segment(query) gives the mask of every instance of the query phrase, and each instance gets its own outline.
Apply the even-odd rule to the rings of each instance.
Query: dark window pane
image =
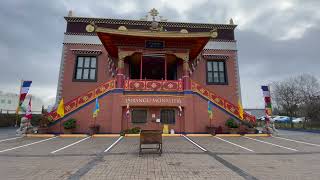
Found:
[[[89,75],[89,69],[84,69],[83,72],[83,79],[88,79]]]
[[[217,62],[213,62],[213,69],[214,71],[218,71],[218,66]]]
[[[167,124],[174,124],[175,122],[175,111],[171,109],[166,109],[168,110],[161,110],[160,119],[162,123]]]
[[[208,82],[213,82],[213,76],[211,75],[214,75],[210,72],[208,72]]]
[[[145,123],[147,120],[147,110],[139,110],[135,109],[131,111],[133,112],[131,114],[132,122],[133,123]]]
[[[220,81],[221,83],[225,83],[225,77],[224,72],[220,72]]]
[[[84,67],[88,68],[90,64],[90,57],[85,57],[84,66]]]
[[[224,62],[219,62],[219,71],[224,71]]]
[[[91,69],[90,72],[90,79],[93,80],[95,79],[95,72],[96,70],[95,69]]]
[[[214,75],[213,78],[214,78],[214,82],[219,82],[219,80],[218,73],[216,72],[212,75]]]
[[[83,67],[83,57],[78,57],[77,67]]]
[[[80,68],[78,68],[76,74],[76,79],[82,79],[82,69]]]
[[[91,68],[96,68],[96,58],[94,57],[92,58],[91,59]]]
[[[207,65],[208,71],[212,71],[212,62],[210,61],[206,63],[208,64]]]

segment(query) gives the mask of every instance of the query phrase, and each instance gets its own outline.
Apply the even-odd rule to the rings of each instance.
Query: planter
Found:
[[[238,134],[239,130],[239,128],[229,128],[229,133],[232,134]]]

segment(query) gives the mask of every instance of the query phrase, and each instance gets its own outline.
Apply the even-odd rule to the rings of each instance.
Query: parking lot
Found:
[[[41,138],[31,137],[15,137],[11,135],[0,135],[0,169],[1,179],[319,179],[320,173],[320,134],[283,131],[276,137],[231,137],[193,136],[163,137],[163,156],[148,153],[138,157],[139,145],[139,137],[80,137],[76,138],[56,137],[45,137]]]

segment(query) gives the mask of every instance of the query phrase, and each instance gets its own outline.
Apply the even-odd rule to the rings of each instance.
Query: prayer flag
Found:
[[[240,100],[239,98],[238,102],[239,112],[239,116],[242,121],[244,118],[244,112],[241,101]]]
[[[31,85],[32,81],[22,81],[21,83],[20,92],[18,106],[16,110],[16,113],[19,113],[21,106],[23,103],[27,95]]]
[[[94,111],[93,112],[93,116],[95,119],[98,115],[99,110],[100,112],[99,105],[98,98],[96,98]]]
[[[212,119],[213,117],[212,104],[209,100],[208,103],[208,111],[209,119]]]
[[[65,113],[64,115],[64,103],[63,98],[62,98],[58,106],[57,110],[57,114],[60,115],[61,118],[64,117]]]

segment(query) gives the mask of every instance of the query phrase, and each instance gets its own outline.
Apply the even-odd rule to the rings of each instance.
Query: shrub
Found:
[[[76,119],[69,119],[63,123],[64,128],[67,129],[72,129],[76,128]]]
[[[225,125],[230,128],[239,128],[239,124],[232,118],[231,118],[227,120]]]

